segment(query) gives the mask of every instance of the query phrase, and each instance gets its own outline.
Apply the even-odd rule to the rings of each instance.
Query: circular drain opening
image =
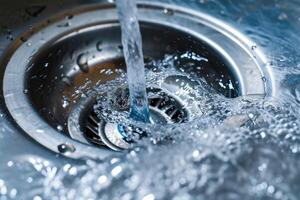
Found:
[[[101,108],[94,108],[97,103],[96,96],[91,95],[89,98],[83,100],[71,113],[68,119],[68,129],[71,137],[74,139],[87,144],[93,144],[99,146],[105,146],[117,151],[128,148],[129,144],[126,140],[126,128],[117,124],[108,123],[100,116],[101,112]],[[158,124],[175,124],[183,123],[189,120],[189,114],[180,101],[174,97],[158,88],[147,89],[150,93],[159,94],[149,98],[150,116],[151,123]],[[115,97],[118,101],[114,102],[113,103],[117,110],[129,110],[128,103],[129,95],[127,89],[124,94],[124,89],[120,88],[114,93]],[[122,102],[117,102],[121,100],[122,98]]]
[[[105,148],[99,148],[71,138],[68,121],[70,115],[76,107],[82,106],[83,111],[91,102],[78,106],[79,98],[91,95],[87,92],[95,85],[100,85],[117,77],[119,70],[124,70],[124,62],[122,58],[121,37],[116,11],[114,7],[106,5],[92,7],[88,9],[77,10],[73,18],[68,19],[62,14],[60,19],[50,24],[48,20],[40,26],[36,27],[29,33],[22,34],[22,41],[26,38],[26,42],[21,44],[17,41],[9,52],[14,52],[7,66],[4,78],[4,95],[7,107],[12,116],[22,129],[39,143],[52,150],[74,158],[89,156],[94,157],[101,157],[112,153]],[[148,59],[161,59],[167,54],[173,54],[184,55],[174,64],[184,68],[195,79],[203,78],[217,91],[225,96],[230,98],[242,95],[266,95],[270,86],[265,68],[261,67],[265,65],[263,57],[258,50],[253,50],[251,42],[228,26],[206,15],[179,8],[172,8],[165,5],[144,4],[139,6],[144,53]],[[184,56],[186,52],[193,52],[208,59],[189,60],[189,56]],[[172,10],[172,15],[165,15],[166,8]],[[101,145],[103,141],[91,140],[90,142]],[[159,113],[165,120],[168,113]],[[99,19],[100,12],[103,16]],[[71,20],[71,24],[65,21]],[[102,70],[106,71],[104,76]],[[174,120],[179,118],[174,116]],[[74,123],[74,127],[79,125]]]

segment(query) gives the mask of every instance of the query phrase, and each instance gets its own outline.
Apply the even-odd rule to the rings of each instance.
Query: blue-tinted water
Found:
[[[144,58],[142,50],[142,40],[140,32],[140,29],[137,17],[137,9],[135,0],[116,0],[118,10],[119,20],[121,25],[122,35],[123,50],[127,68],[127,79],[129,88],[130,98],[130,117],[138,121],[146,122],[150,121],[149,116],[150,118],[149,109],[146,88],[145,77]]]
[[[231,25],[250,38],[256,43],[256,47],[264,52],[272,64],[271,68],[276,84],[276,92],[272,98],[258,99],[244,97],[232,100],[227,100],[216,94],[206,93],[205,84],[197,88],[202,91],[200,100],[204,106],[199,108],[207,115],[203,117],[198,117],[196,121],[177,127],[171,126],[162,128],[158,126],[149,125],[153,134],[150,138],[140,141],[140,145],[123,154],[116,153],[105,160],[97,161],[88,160],[83,163],[73,164],[67,160],[60,164],[49,161],[49,157],[39,154],[40,147],[31,152],[26,150],[25,146],[18,145],[9,152],[20,155],[25,154],[21,160],[12,158],[0,164],[4,170],[0,172],[0,197],[4,199],[119,199],[141,199],[145,200],[160,199],[188,200],[193,199],[251,200],[256,199],[266,200],[270,199],[289,200],[298,200],[300,196],[300,137],[299,133],[300,127],[300,39],[299,35],[300,25],[299,14],[300,4],[298,0],[285,1],[281,0],[247,0],[243,1],[221,0],[160,0],[163,2],[183,6],[201,12],[207,13]],[[12,135],[15,142],[22,143],[16,139],[20,136],[12,130],[3,122],[0,134],[0,155],[4,156],[5,149],[12,148],[2,141]],[[158,83],[163,76],[150,72],[146,72],[148,81]],[[22,176],[11,176],[11,174],[22,174]],[[250,119],[246,124],[244,119]],[[169,141],[170,135],[173,140]]]

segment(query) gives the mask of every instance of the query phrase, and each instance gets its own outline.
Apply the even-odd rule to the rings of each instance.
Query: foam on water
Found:
[[[131,141],[135,142],[131,149],[101,161],[89,160],[84,164],[73,166],[68,164],[61,168],[56,168],[54,173],[46,176],[41,186],[44,190],[42,194],[47,198],[56,199],[62,198],[69,199],[210,199],[281,199],[296,199],[300,195],[299,188],[300,174],[298,170],[300,163],[299,109],[293,105],[272,98],[250,97],[241,97],[234,99],[228,99],[217,93],[203,80],[198,80],[196,86],[192,87],[194,101],[185,104],[187,109],[193,109],[194,113],[188,122],[179,125],[175,124],[162,125],[158,124],[146,124],[129,119],[128,103],[124,103],[128,95],[121,95],[124,99],[122,109],[115,105],[116,101],[115,96],[116,88],[127,88],[125,76],[121,76],[117,79],[106,83],[105,87],[101,86],[94,89],[99,95],[98,105],[94,107],[100,116],[110,122],[126,124],[141,128],[147,132],[147,137],[140,138],[132,133]],[[186,77],[185,81],[193,78],[173,65],[175,56],[168,55],[164,60],[147,63],[146,80],[151,87],[164,87],[164,80],[171,76]],[[187,88],[184,83],[179,90],[184,94]],[[161,95],[148,93],[148,95]],[[41,167],[40,171],[46,170]]]

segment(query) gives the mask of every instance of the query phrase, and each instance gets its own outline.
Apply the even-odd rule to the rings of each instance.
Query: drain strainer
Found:
[[[97,104],[97,95],[90,95],[89,98],[85,99],[79,103],[71,113],[68,119],[68,125],[70,136],[74,139],[87,144],[93,144],[99,146],[105,146],[117,151],[129,148],[130,141],[126,141],[127,133],[128,128],[140,135],[144,135],[143,130],[137,130],[133,127],[127,127],[120,124],[106,122],[101,116],[101,108],[95,108]],[[189,120],[189,114],[180,101],[180,100],[165,92],[157,88],[152,88],[147,91],[153,93],[159,94],[149,98],[150,118],[151,123],[158,124],[168,124],[183,123]],[[119,93],[119,91],[125,89],[119,89],[114,94],[117,101],[112,103],[120,111],[129,109],[128,104],[129,93],[126,89],[126,96],[117,96],[119,95],[123,95],[124,92]]]
[[[79,104],[76,91],[81,91],[114,79],[118,76],[118,73],[107,73],[103,77],[101,70],[117,72],[124,65],[122,57],[121,37],[117,14],[113,4],[97,5],[86,8],[78,8],[75,12],[70,11],[58,15],[54,18],[40,23],[28,32],[20,36],[20,40],[16,40],[6,55],[10,59],[7,65],[3,82],[3,90],[6,104],[9,111],[16,122],[24,131],[39,143],[55,152],[62,153],[72,158],[91,157],[104,157],[111,154],[111,150],[101,146],[107,146],[111,143],[117,144],[112,138],[118,129],[115,124],[98,126],[102,120],[85,108],[95,103],[91,100],[78,105],[78,121],[73,126],[74,130],[84,121],[86,127],[84,134],[74,136],[68,122],[69,116],[75,112],[73,108]],[[146,57],[153,59],[161,59],[167,54],[184,54],[184,52],[194,52],[208,59],[204,66],[200,59],[198,64],[182,60],[184,64],[189,66],[189,73],[193,73],[194,78],[204,78],[217,91],[227,97],[234,97],[242,95],[259,95],[264,96],[272,93],[270,79],[265,59],[257,47],[253,50],[251,41],[227,25],[207,15],[180,8],[162,4],[145,3],[139,5],[139,16],[143,38],[143,51]],[[180,103],[162,105],[163,99],[151,99],[152,111],[158,120],[168,123],[182,123],[186,118],[186,112],[180,108]],[[201,64],[200,72],[193,71]],[[229,81],[233,86],[234,90],[228,86]],[[108,132],[112,134],[100,135]],[[121,148],[125,144],[118,144]],[[100,126],[104,131],[99,131]],[[164,12],[168,9],[172,12]],[[85,84],[88,80],[91,84]],[[86,116],[82,120],[80,116]],[[73,18],[68,17],[71,13]]]

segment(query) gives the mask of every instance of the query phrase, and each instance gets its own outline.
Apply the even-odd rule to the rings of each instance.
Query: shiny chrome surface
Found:
[[[112,68],[118,64],[122,56],[119,46],[120,42],[116,11],[110,3],[105,5],[89,6],[66,12],[52,20],[47,20],[32,28],[30,32],[25,33],[14,43],[9,51],[11,56],[6,68],[3,84],[3,89],[6,105],[10,113],[18,125],[35,140],[52,151],[74,158],[80,158],[88,156],[102,158],[110,154],[110,151],[104,148],[97,148],[72,139],[68,136],[67,121],[70,110],[63,111],[59,106],[64,95],[73,94],[77,85],[81,85],[86,78],[92,79],[93,69],[101,68],[103,63],[109,63]],[[272,95],[272,85],[269,76],[267,63],[261,51],[252,49],[254,43],[227,25],[205,14],[181,8],[160,4],[146,3],[139,6],[145,55],[154,58],[161,58],[164,54],[191,49],[195,51],[201,51],[208,49],[207,53],[213,63],[208,67],[218,74],[226,73],[226,77],[238,82],[239,94],[234,95]],[[78,68],[76,56],[89,51],[88,67],[84,70]],[[100,39],[107,47],[100,51],[95,48]],[[70,151],[61,151],[62,144],[72,147]],[[56,129],[57,125],[64,125],[64,134]],[[96,83],[99,77],[94,77],[92,81]],[[32,77],[40,77],[40,79],[32,79]],[[166,9],[172,11],[166,13]],[[215,89],[219,89],[215,83]],[[65,67],[60,69],[61,64]],[[45,87],[39,88],[42,84]],[[15,84],[11,84],[14,79]],[[181,40],[177,40],[178,36]]]

